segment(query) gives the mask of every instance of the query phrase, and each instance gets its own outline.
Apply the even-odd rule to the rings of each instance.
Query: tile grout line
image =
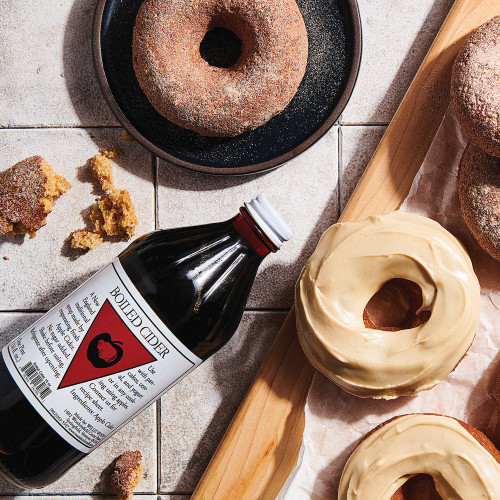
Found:
[[[17,494],[20,492],[8,493],[0,493],[0,498],[11,498],[21,499],[44,498],[44,499],[53,497],[60,498],[65,498],[69,497],[78,498],[78,497],[83,498],[89,497],[91,498],[116,500],[117,496],[112,493],[98,492],[63,493],[51,492],[34,492],[28,490],[29,492],[22,494]],[[137,496],[147,497],[159,499],[159,495],[156,493],[139,493],[134,494]]]
[[[47,125],[41,126],[37,125],[29,126],[31,125],[9,126],[0,126],[0,131],[18,130],[68,130],[79,129],[83,130],[88,129],[125,129],[120,125],[88,125],[76,124],[74,125]],[[345,122],[339,120],[336,124],[336,126],[341,127],[348,126],[346,127],[357,126],[388,126],[390,122]]]
[[[161,397],[156,402],[156,437],[157,441],[156,446],[156,467],[157,471],[156,488],[156,494],[159,496],[161,492],[161,437],[162,439],[161,430]]]
[[[254,312],[258,313],[273,312],[281,313],[282,312],[287,313],[290,311],[290,307],[249,307],[245,308],[245,312]],[[0,314],[43,314],[47,313],[50,309],[14,309],[10,310],[0,310]]]
[[[343,122],[339,125],[342,127],[385,127],[389,126],[389,122]]]
[[[159,161],[157,155],[152,155],[153,180],[154,186],[154,218],[155,230],[159,230],[159,191],[158,186],[159,184],[158,179]]]
[[[269,308],[271,307],[265,308],[256,308],[248,307],[250,308],[245,308],[245,312],[249,312],[262,313],[269,312],[286,313],[290,312],[291,308],[290,307],[284,308]]]
[[[337,145],[338,149],[338,163],[337,167],[338,175],[338,192],[337,194],[338,198],[337,221],[342,211],[343,207],[342,206],[342,194],[343,184],[342,179],[343,169],[342,154],[343,132],[343,125],[339,127],[338,136],[337,140],[339,141]]]
[[[0,314],[5,314],[9,313],[13,314],[17,313],[24,314],[29,314],[38,313],[43,314],[47,313],[49,309],[13,309],[11,310],[0,310]]]
[[[157,473],[156,482],[156,490],[157,500],[160,500],[161,482],[161,441],[162,437],[161,432],[161,397],[155,402],[156,408],[156,475]],[[159,198],[158,179],[159,161],[156,155],[152,154],[153,181],[154,183],[154,216],[155,230],[159,230]]]
[[[78,124],[76,125],[49,125],[41,126],[35,125],[31,126],[27,125],[13,126],[0,126],[0,131],[16,130],[17,131],[22,130],[20,131],[27,130],[27,131],[34,130],[50,130],[83,129],[125,129],[120,125],[86,125]]]

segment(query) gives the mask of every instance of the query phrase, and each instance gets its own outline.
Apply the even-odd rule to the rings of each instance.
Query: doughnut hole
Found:
[[[422,295],[422,291],[419,285],[411,281],[401,278],[397,278],[387,281],[369,301],[366,306],[363,313],[363,321],[366,328],[376,329],[386,331],[395,331],[417,327],[425,323],[429,318],[431,314],[431,310],[425,310],[418,312],[423,302]]]
[[[238,36],[231,30],[220,26],[217,26],[207,32],[200,45],[200,55],[210,66],[214,66],[220,68],[229,68],[235,64],[239,59],[241,55],[242,42]]]
[[[424,474],[418,474],[407,481],[391,498],[391,500],[442,500],[442,498],[437,491],[435,487],[434,481],[430,475]]]
[[[255,30],[237,10],[233,12],[221,12],[211,19],[207,27],[204,35],[199,44],[199,49],[196,55],[209,65],[211,69],[231,73],[238,72],[246,67],[259,52],[257,37]]]

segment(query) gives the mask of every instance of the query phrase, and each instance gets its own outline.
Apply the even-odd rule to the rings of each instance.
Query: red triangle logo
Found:
[[[85,382],[127,370],[152,362],[157,361],[134,335],[119,316],[107,299],[93,322],[72,360],[58,388],[59,389]]]

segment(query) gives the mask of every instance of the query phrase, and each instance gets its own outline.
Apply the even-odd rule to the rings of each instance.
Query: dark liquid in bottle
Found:
[[[238,326],[259,265],[266,254],[276,249],[254,223],[244,208],[239,216],[221,223],[155,232],[137,239],[119,256],[122,266],[137,289],[164,323],[184,345],[204,361],[227,342]],[[0,468],[13,482],[28,488],[42,487],[58,479],[73,465],[86,455],[69,444],[54,431],[31,405],[13,380],[0,355]]]

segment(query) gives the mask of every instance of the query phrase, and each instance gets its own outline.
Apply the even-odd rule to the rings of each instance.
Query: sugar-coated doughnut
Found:
[[[285,108],[294,96],[305,72],[308,53],[308,41],[305,25],[295,0],[261,0],[257,1],[231,0],[146,0],[139,9],[133,34],[133,65],[139,84],[155,109],[169,120],[183,127],[207,136],[234,136],[262,125]],[[200,56],[200,45],[206,34],[216,27],[228,29],[242,41],[241,55],[234,65],[227,68],[212,66]]]
[[[458,120],[471,139],[485,151],[494,156],[500,156],[500,16],[497,16],[481,26],[469,36],[454,63],[452,74],[451,98]]]
[[[416,474],[428,474],[433,478],[436,490],[443,499],[459,499],[500,498],[500,454],[493,444],[480,431],[469,425],[453,418],[440,415],[422,414],[410,414],[392,419],[382,424],[364,438],[351,455],[345,466],[340,482],[338,500],[372,499],[383,500],[406,498],[401,490],[393,497],[400,487]]]
[[[302,271],[296,286],[295,300],[298,337],[305,353],[311,364],[345,390],[359,397],[390,398],[412,394],[433,387],[452,371],[464,355],[472,342],[479,321],[480,305],[480,288],[469,257],[459,241],[435,221],[420,216],[395,212],[387,215],[371,217],[361,222],[335,224],[324,233],[316,249]],[[383,285],[394,278],[409,280],[420,286],[422,295],[421,311],[427,310],[431,312],[426,322],[418,322],[398,331],[384,331],[364,326],[364,312],[366,305]]]
[[[469,229],[482,248],[496,259],[500,261],[500,158],[489,155],[471,141],[464,152],[460,162],[457,184],[461,213]]]

